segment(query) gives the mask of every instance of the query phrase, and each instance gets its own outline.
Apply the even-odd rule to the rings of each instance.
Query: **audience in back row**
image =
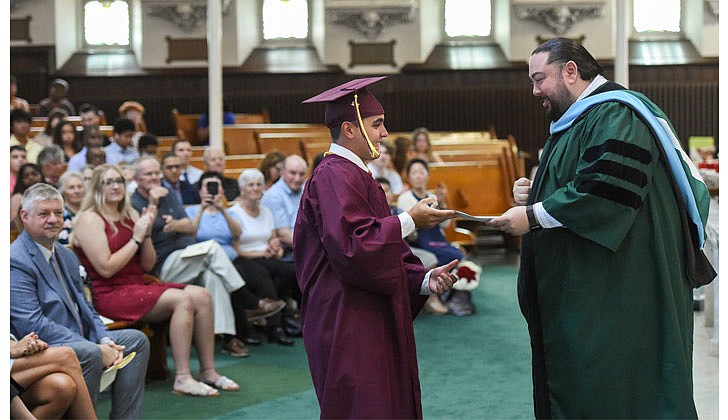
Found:
[[[106,162],[110,164],[117,164],[122,162],[133,163],[139,158],[139,153],[132,143],[132,138],[135,132],[135,125],[132,120],[125,118],[121,118],[114,123],[114,137],[112,143],[105,147],[106,158]]]
[[[10,127],[11,131],[10,140],[10,146],[19,145],[23,145],[26,150],[28,163],[37,163],[37,159],[38,155],[43,148],[43,146],[31,140],[29,136],[31,120],[31,117],[29,113],[20,109],[16,109],[10,112]]]
[[[53,134],[52,144],[61,148],[64,154],[64,162],[68,162],[71,158],[82,150],[83,146],[75,125],[69,121],[60,121],[55,128]]]
[[[67,81],[63,79],[57,78],[51,81],[49,85],[49,93],[47,98],[41,100],[38,104],[38,108],[34,116],[43,117],[47,117],[53,109],[58,108],[64,109],[67,113],[67,115],[77,115],[74,105],[66,98],[69,91],[69,85]]]
[[[22,98],[17,96],[17,92],[18,86],[17,79],[14,75],[10,75],[10,110],[20,109],[26,112],[30,113],[30,107],[28,101]]]
[[[20,168],[23,165],[27,162],[26,157],[26,151],[24,145],[15,145],[10,147],[10,163],[9,167],[10,171],[10,193],[11,197],[17,181]]]
[[[67,113],[64,109],[56,108],[49,113],[43,132],[37,134],[31,139],[35,142],[44,147],[54,144],[54,135],[56,127],[68,117]]]

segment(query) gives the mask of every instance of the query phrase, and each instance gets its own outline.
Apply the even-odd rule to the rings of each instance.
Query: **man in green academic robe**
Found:
[[[489,224],[503,231],[524,236],[519,277],[519,301],[530,330],[532,352],[535,412],[536,418],[696,418],[692,384],[693,286],[710,280],[701,275],[702,251],[709,199],[708,190],[690,163],[681,159],[684,154],[664,113],[642,94],[629,91],[601,76],[602,68],[583,46],[562,37],[542,43],[531,55],[528,66],[534,95],[541,98],[546,114],[554,121],[534,180],[518,179],[514,186],[515,206]]]

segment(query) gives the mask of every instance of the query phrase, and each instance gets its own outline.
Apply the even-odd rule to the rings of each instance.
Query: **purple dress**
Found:
[[[331,155],[324,158],[305,187],[294,231],[294,257],[296,272],[302,294],[302,321],[304,342],[314,385],[320,405],[322,418],[421,418],[422,414],[413,322],[427,297],[419,294],[426,270],[402,238],[399,219],[391,213],[381,186],[367,173],[343,157]]]

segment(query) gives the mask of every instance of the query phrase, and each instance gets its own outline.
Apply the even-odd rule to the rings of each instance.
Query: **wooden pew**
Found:
[[[308,143],[304,144],[306,160],[310,169],[313,165],[313,160],[315,156],[321,153],[328,151],[331,145],[331,141],[324,143]]]
[[[113,137],[114,135],[113,126],[107,125],[99,126],[99,131],[108,137]],[[31,138],[44,131],[45,127],[31,126],[28,136]],[[80,133],[83,131],[84,127],[79,125],[76,126],[76,131]]]
[[[198,145],[202,139],[197,138],[198,121],[201,114],[181,114],[175,107],[172,111],[172,117],[175,124],[175,129],[177,137],[188,140],[193,145]],[[260,113],[235,113],[235,124],[261,124],[270,123],[270,119],[268,111],[264,108]]]
[[[305,144],[310,144],[326,143],[330,142],[330,135],[316,132],[312,133],[257,133],[256,138],[260,152],[266,154],[274,150],[277,150],[286,155],[296,154],[308,160],[308,157],[306,153]]]
[[[430,163],[429,168],[429,176],[428,187],[433,189],[442,181],[447,187],[448,195],[447,200],[450,207],[473,215],[500,215],[512,206],[512,183],[507,180],[507,170],[504,156],[484,161]]]
[[[225,163],[226,171],[229,169],[240,169],[257,168],[265,156],[262,154],[249,154],[245,155],[231,155],[225,156]],[[203,157],[199,156],[199,157],[194,156],[190,158],[190,164],[200,169],[204,170],[205,168]]]
[[[48,118],[46,117],[31,117],[31,127],[40,127],[45,128]],[[74,125],[79,126],[81,122],[81,116],[67,116],[65,120],[72,122]]]
[[[261,153],[256,140],[256,135],[262,133],[307,133],[316,132],[330,134],[329,128],[322,124],[302,124],[294,123],[290,124],[278,123],[273,124],[240,124],[223,126],[223,138],[226,154],[234,155],[239,154],[252,154]]]

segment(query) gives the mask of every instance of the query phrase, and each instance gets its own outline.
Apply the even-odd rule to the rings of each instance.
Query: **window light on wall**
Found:
[[[633,0],[633,18],[635,31],[640,33],[655,32],[680,32],[680,25],[681,11],[680,0]]]
[[[491,32],[491,4],[490,0],[445,0],[445,32],[448,37],[481,37],[490,36]]]
[[[262,17],[263,19],[263,36],[265,40],[282,39],[304,39],[308,37],[308,7],[307,0],[264,0]]]
[[[85,40],[88,45],[112,45],[129,46],[129,6],[127,1],[114,0],[116,1],[89,1],[84,4],[84,30]]]

